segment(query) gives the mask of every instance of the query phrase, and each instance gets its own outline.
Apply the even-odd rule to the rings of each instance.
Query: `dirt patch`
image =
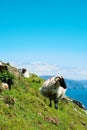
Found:
[[[44,119],[46,121],[54,124],[55,125],[59,125],[59,121],[58,118],[51,117],[45,116]]]

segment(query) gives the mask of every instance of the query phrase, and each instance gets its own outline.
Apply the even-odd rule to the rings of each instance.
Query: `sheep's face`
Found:
[[[61,85],[64,89],[68,88],[66,86],[66,84],[63,77],[61,77],[60,82],[60,87]]]
[[[65,90],[67,88],[66,85],[64,78],[62,76],[58,77],[60,76],[56,77],[55,78],[56,83],[57,87],[58,85],[64,88]]]

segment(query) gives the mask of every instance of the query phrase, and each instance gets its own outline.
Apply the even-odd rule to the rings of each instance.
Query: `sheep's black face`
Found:
[[[59,77],[60,86],[61,86],[65,89],[66,89],[66,85],[65,81],[63,77],[61,77],[60,79]]]

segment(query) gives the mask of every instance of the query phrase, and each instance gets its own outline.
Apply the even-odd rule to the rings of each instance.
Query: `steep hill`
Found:
[[[48,99],[44,99],[39,92],[39,88],[42,84],[44,80],[36,75],[34,74],[32,74],[29,78],[25,78],[21,76],[18,77],[17,75],[15,76],[14,83],[11,90],[5,90],[1,93],[0,94],[0,130],[87,130],[87,115],[85,110],[81,108],[77,105],[71,101],[67,99],[60,100],[59,103],[59,110],[55,110],[54,107],[54,103],[51,109],[48,105],[49,103]],[[12,68],[11,66],[10,72],[14,72]]]

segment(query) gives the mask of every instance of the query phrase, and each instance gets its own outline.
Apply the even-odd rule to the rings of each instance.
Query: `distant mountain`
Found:
[[[87,89],[87,80],[75,80],[65,79],[68,89],[74,89],[78,90],[81,89],[79,90],[86,89]]]
[[[74,89],[78,90],[81,89],[79,90],[86,89],[87,89],[87,80],[77,80],[65,79],[66,84],[68,88],[69,89],[74,90],[72,89],[76,90]],[[42,78],[46,80],[54,76],[49,75],[45,75],[43,76],[39,76]]]

